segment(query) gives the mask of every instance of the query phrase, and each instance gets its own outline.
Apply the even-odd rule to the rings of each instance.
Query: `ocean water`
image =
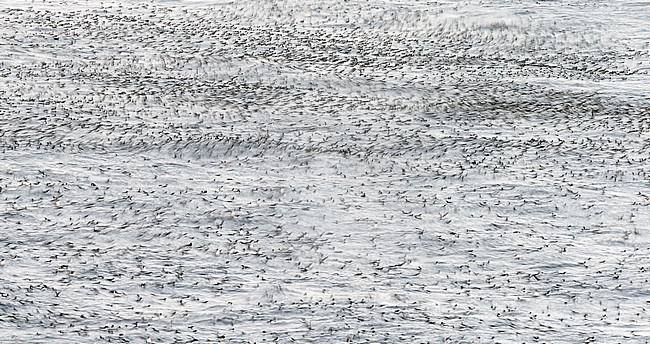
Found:
[[[650,31],[650,2],[640,1],[242,1],[2,1],[0,8],[0,343],[214,343],[310,342],[435,343],[646,343],[650,338]]]

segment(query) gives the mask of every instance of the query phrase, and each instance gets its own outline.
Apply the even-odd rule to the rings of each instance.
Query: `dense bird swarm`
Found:
[[[189,1],[103,3],[92,0],[75,2],[0,2],[0,343],[180,342],[415,342],[647,342],[650,338],[650,111],[649,4],[635,1],[581,3],[546,1],[447,2],[395,1],[242,1],[221,3]]]

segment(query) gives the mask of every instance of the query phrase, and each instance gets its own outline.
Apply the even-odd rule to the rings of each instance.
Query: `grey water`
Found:
[[[641,1],[293,1],[15,1],[0,2],[0,343],[212,343],[310,342],[519,343],[551,342],[646,343],[650,338],[650,74],[650,3]]]

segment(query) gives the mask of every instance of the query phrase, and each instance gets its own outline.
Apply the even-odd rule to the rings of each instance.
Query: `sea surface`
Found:
[[[0,343],[345,343],[648,343],[650,334],[650,1],[380,1],[376,0],[274,1],[34,1],[0,0]]]

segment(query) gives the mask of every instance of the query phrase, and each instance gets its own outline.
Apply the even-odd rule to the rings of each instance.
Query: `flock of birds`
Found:
[[[614,19],[625,12],[625,1],[617,5],[591,4],[589,17],[566,3],[399,2],[395,4],[363,1],[224,3],[170,1],[162,4],[135,1],[119,2],[5,2],[0,8],[0,292],[0,343],[33,342],[228,342],[239,343],[284,342],[647,342],[650,338],[650,229],[650,101],[649,95],[650,44],[637,32]]]

